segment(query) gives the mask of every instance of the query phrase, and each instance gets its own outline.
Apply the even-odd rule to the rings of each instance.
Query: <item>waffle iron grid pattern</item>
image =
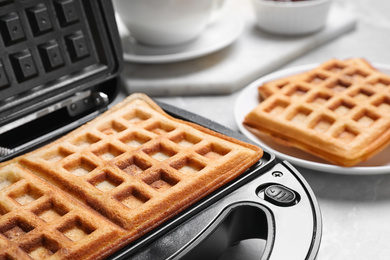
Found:
[[[9,102],[18,99],[22,96],[29,96],[37,92],[49,92],[56,88],[66,88],[66,84],[61,83],[79,77],[83,74],[88,75],[87,71],[97,69],[101,63],[95,40],[97,36],[93,37],[86,10],[87,1],[75,0],[33,0],[29,1],[17,0],[0,1],[0,52],[0,104]]]
[[[193,199],[206,194],[216,187],[222,185],[224,181],[216,176],[215,170],[232,176],[237,175],[236,165],[252,163],[255,151],[242,146],[197,130],[192,127],[170,119],[140,101],[136,101],[87,127],[79,130],[69,138],[47,149],[34,152],[23,158],[16,164],[7,165],[0,170],[0,195],[6,203],[0,205],[0,245],[10,245],[11,250],[0,249],[0,257],[9,257],[13,259],[19,254],[24,256],[28,254],[35,259],[40,259],[40,254],[57,256],[79,250],[76,245],[93,247],[93,243],[139,237],[167,218],[175,214],[184,206],[191,203]],[[56,198],[58,187],[71,194],[73,198],[62,197]],[[49,225],[50,234],[43,226]],[[96,212],[100,213],[94,222]],[[50,182],[44,182],[37,176]],[[99,248],[105,248],[103,242]],[[51,212],[45,213],[51,207]]]
[[[296,142],[306,142],[316,147],[311,149],[321,150],[324,146],[331,145],[332,153],[346,154],[347,158],[340,158],[338,163],[348,163],[349,156],[362,152],[380,136],[386,132],[390,125],[390,77],[374,69],[364,59],[349,59],[344,61],[333,59],[306,73],[292,76],[266,83],[259,88],[259,93],[264,100],[255,110],[264,126],[268,126],[270,130],[275,136],[282,135],[287,131],[292,131],[290,137],[281,138],[288,142],[294,143],[297,136],[303,137]],[[281,133],[280,129],[286,129],[290,129]],[[278,125],[275,127],[269,126],[273,124]]]

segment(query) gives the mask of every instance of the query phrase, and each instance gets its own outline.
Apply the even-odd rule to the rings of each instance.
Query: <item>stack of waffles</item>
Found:
[[[337,165],[344,166],[353,166],[370,158],[385,148],[390,142],[390,77],[373,68],[366,60],[358,58],[343,60],[332,59],[309,71],[268,82],[258,88],[261,101],[258,106],[247,115],[243,123],[250,131],[261,138],[269,136],[278,143],[288,146],[293,146],[322,158]]]
[[[100,259],[108,256],[120,248],[140,237],[200,199],[221,187],[241,174],[260,159],[263,153],[260,148],[231,138],[194,124],[178,120],[166,114],[147,96],[140,94],[134,94],[101,116],[71,133],[44,147],[30,153],[0,164],[0,259]]]

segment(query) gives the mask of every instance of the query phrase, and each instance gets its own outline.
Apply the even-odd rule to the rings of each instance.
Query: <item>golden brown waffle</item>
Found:
[[[388,145],[390,141],[390,77],[376,70],[366,60],[357,58],[342,61],[334,59],[328,61],[310,71],[269,82],[259,87],[259,94],[263,101],[247,115],[243,123],[252,132],[261,138],[265,135],[284,145],[296,147],[338,165],[345,166],[353,166],[372,157]]]
[[[49,257],[57,259],[101,259],[138,238],[168,219],[238,176],[260,159],[263,151],[257,147],[214,132],[200,126],[175,119],[167,115],[157,105],[144,95],[134,94],[101,116],[53,143],[28,154],[4,163],[0,164],[0,259],[43,259]]]

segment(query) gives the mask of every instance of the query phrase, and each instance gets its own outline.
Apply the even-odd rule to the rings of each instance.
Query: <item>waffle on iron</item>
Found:
[[[383,74],[371,66],[366,60],[358,58],[353,58],[345,60],[332,59],[309,71],[268,82],[259,87],[259,98],[263,99],[260,104],[245,117],[244,124],[251,132],[260,137],[269,136],[278,143],[288,146],[293,146],[322,158],[332,163],[342,166],[353,166],[372,157],[386,147],[390,141],[390,76]]]
[[[125,245],[140,237],[200,199],[237,177],[261,158],[262,150],[256,146],[239,141],[194,124],[178,120],[168,115],[144,94],[134,94],[96,119],[52,143],[30,153],[0,164],[0,259],[43,259],[49,257],[56,259],[99,259],[104,258]]]

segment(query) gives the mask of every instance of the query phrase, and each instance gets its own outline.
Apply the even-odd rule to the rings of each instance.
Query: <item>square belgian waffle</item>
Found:
[[[365,60],[356,58],[342,61],[334,59],[330,60],[307,72],[268,82],[258,88],[260,96],[263,99],[259,105],[247,115],[243,123],[251,131],[260,137],[265,134],[282,144],[299,148],[340,166],[351,166],[368,159],[379,152],[390,143],[390,76],[384,74],[374,68]]]
[[[73,259],[100,259],[106,257],[125,245],[135,240],[194,203],[237,177],[258,161],[263,155],[262,150],[256,146],[220,134],[195,124],[182,121],[169,116],[148,97],[141,94],[134,94],[99,117],[56,141],[35,151],[0,164],[0,259],[42,259],[47,257]]]

